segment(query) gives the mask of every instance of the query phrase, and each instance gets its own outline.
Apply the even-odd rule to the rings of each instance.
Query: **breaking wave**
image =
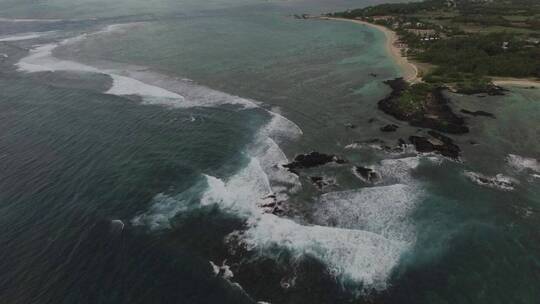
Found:
[[[193,107],[213,107],[227,104],[240,106],[242,108],[259,108],[258,102],[228,94],[195,84],[189,80],[171,77],[150,71],[144,67],[127,67],[119,69],[100,68],[70,60],[55,58],[52,51],[61,46],[71,46],[98,35],[118,34],[133,26],[137,26],[140,23],[110,25],[102,30],[88,34],[84,34],[66,39],[58,43],[51,43],[38,46],[31,50],[28,55],[20,60],[16,65],[19,71],[29,73],[63,71],[87,73],[94,73],[108,75],[112,80],[112,86],[104,93],[119,96],[136,95],[142,97],[144,104],[154,104],[180,108]],[[276,123],[282,123],[287,120],[282,117]],[[276,117],[281,115],[267,111]]]
[[[160,194],[155,197],[147,211],[131,219],[132,225],[143,225],[153,230],[171,228],[172,219],[180,213],[204,206],[217,206],[224,211],[245,219],[247,224],[246,230],[234,232],[231,236],[253,253],[260,255],[272,255],[273,249],[286,250],[299,259],[307,255],[314,257],[326,265],[332,274],[359,282],[366,288],[380,290],[386,288],[388,278],[400,257],[414,241],[414,226],[406,220],[417,199],[417,189],[413,184],[409,172],[418,166],[418,157],[384,161],[375,168],[384,179],[399,184],[365,189],[354,192],[337,192],[324,195],[319,205],[327,204],[326,209],[320,208],[316,213],[316,222],[312,225],[298,223],[290,219],[279,217],[260,207],[271,202],[285,201],[302,187],[298,177],[284,169],[281,165],[290,162],[278,145],[284,140],[294,139],[302,134],[302,129],[275,111],[265,110],[271,115],[268,124],[260,129],[253,143],[246,149],[247,159],[246,165],[236,174],[226,179],[205,175],[190,189],[176,196]],[[57,43],[38,46],[16,64],[21,72],[67,71],[96,73],[110,75],[113,84],[105,93],[119,96],[130,95],[139,95],[145,104],[155,104],[173,107],[212,107],[228,104],[236,105],[241,109],[262,108],[258,102],[217,91],[195,84],[188,80],[170,77],[149,71],[145,68],[106,69],[54,57],[53,50],[58,47],[77,43],[93,35],[105,35],[125,29],[125,26],[111,26],[97,33],[82,35]]]
[[[513,168],[519,171],[523,171],[528,169],[538,173],[540,173],[540,163],[537,159],[525,157],[513,154],[509,154],[506,159],[507,163]]]
[[[341,278],[353,280],[361,283],[364,289],[382,290],[386,288],[389,276],[401,257],[415,242],[415,229],[409,218],[410,213],[414,208],[422,191],[412,183],[373,187],[354,191],[334,192],[323,195],[314,211],[314,225],[303,224],[266,212],[261,206],[273,200],[268,195],[274,194],[278,200],[287,199],[287,193],[300,188],[298,178],[279,167],[268,164],[283,163],[286,159],[275,143],[268,142],[258,157],[252,156],[247,165],[235,175],[226,180],[211,176],[203,176],[207,187],[198,203],[186,208],[186,202],[176,202],[179,207],[171,208],[168,199],[160,202],[163,206],[151,208],[145,216],[155,219],[161,219],[154,212],[162,209],[166,211],[165,216],[170,216],[169,210],[177,211],[204,206],[216,205],[223,211],[246,219],[248,229],[234,232],[227,239],[232,246],[240,244],[247,250],[259,256],[275,257],[276,251],[288,251],[295,260],[307,256],[314,257],[326,265],[330,273]],[[411,181],[404,176],[419,165],[416,157],[397,160],[387,160],[381,167],[396,167],[393,172],[388,168],[381,171],[388,175],[395,174],[402,180]]]

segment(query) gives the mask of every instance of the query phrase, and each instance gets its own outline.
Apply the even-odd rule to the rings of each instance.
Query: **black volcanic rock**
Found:
[[[313,176],[311,177],[310,178],[311,182],[320,190],[325,186],[326,186],[326,184],[323,178],[319,176]]]
[[[282,166],[289,170],[289,171],[298,175],[298,170],[303,169],[317,167],[329,163],[334,162],[338,164],[346,163],[346,160],[340,158],[334,155],[330,155],[317,152],[313,152],[306,154],[301,154],[296,156],[293,162]]]
[[[402,106],[401,95],[410,88],[408,83],[401,78],[396,79],[383,82],[391,87],[392,91],[388,96],[378,102],[378,108],[387,114],[400,120],[407,121],[411,126],[427,128],[447,133],[456,134],[462,134],[470,132],[463,118],[455,114],[449,106],[449,100],[443,95],[444,87],[423,87],[426,93],[422,100],[417,101],[419,106],[412,108]]]
[[[508,90],[502,87],[495,85],[493,83],[483,86],[479,86],[471,88],[465,88],[461,87],[456,89],[455,92],[460,94],[469,95],[486,94],[490,96],[504,96],[505,94]],[[483,98],[487,96],[481,95],[480,98]]]
[[[333,179],[327,179],[323,177],[319,176],[311,176],[309,179],[315,186],[318,190],[322,190],[326,187],[332,186],[336,186],[336,181]]]
[[[433,131],[429,131],[428,133],[433,138],[429,138],[418,136],[410,136],[409,140],[415,147],[417,151],[422,153],[435,152],[444,156],[454,159],[459,159],[460,154],[462,150],[455,144],[454,144],[452,139],[437,132]]]
[[[395,132],[399,127],[397,125],[393,124],[387,124],[389,125],[385,125],[385,126],[380,128],[381,131],[384,132]]]
[[[378,175],[373,169],[359,166],[355,166],[353,170],[354,170],[355,175],[359,177],[361,179],[366,182],[372,183],[376,181],[379,177]]]
[[[479,110],[480,111],[470,111],[465,109],[461,109],[461,111],[459,112],[470,115],[477,117],[475,116],[484,116],[486,117],[495,118],[495,115],[491,113]]]
[[[435,149],[433,145],[431,144],[427,138],[418,136],[411,136],[410,135],[409,140],[415,147],[417,151],[422,153],[433,152]]]

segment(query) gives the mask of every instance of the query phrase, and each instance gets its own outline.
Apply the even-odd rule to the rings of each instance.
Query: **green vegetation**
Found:
[[[442,71],[447,74],[456,73],[467,73],[477,75],[504,76],[515,77],[540,77],[540,47],[532,45],[525,41],[511,34],[503,33],[497,33],[493,34],[457,36],[435,42],[426,46],[422,51],[417,54],[416,58],[421,61],[429,62],[439,66],[439,73]]]
[[[489,76],[532,78],[540,78],[540,0],[427,0],[422,2],[393,4],[385,4],[333,14],[329,16],[347,18],[360,19],[385,26],[397,32],[402,42],[407,45],[407,56],[420,62],[428,63],[436,67],[423,77],[425,81],[434,84],[450,84],[462,92],[475,92],[492,87]]]
[[[417,113],[423,112],[429,95],[431,94],[434,88],[432,85],[425,83],[418,83],[410,86],[402,92],[398,100],[398,107],[401,112],[407,115],[414,115]]]

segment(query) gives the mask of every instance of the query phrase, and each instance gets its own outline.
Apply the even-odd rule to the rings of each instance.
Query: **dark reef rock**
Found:
[[[389,125],[385,125],[385,126],[380,128],[381,131],[384,132],[395,132],[399,127],[397,125],[393,124],[387,124]]]
[[[339,164],[347,163],[345,162],[347,161],[334,155],[330,155],[317,152],[312,152],[308,154],[301,154],[296,156],[293,162],[283,165],[283,167],[287,168],[289,171],[298,175],[298,170],[303,169],[316,167],[324,165],[333,162]]]
[[[452,139],[437,132],[433,131],[429,131],[428,134],[432,137],[430,138],[423,137],[417,136],[410,136],[409,140],[415,147],[417,151],[422,153],[435,152],[447,157],[454,159],[459,159],[460,154],[461,150],[458,146],[454,144]]]
[[[375,150],[379,150],[388,153],[405,153],[407,152],[406,148],[408,144],[405,140],[401,139],[398,140],[397,145],[393,145],[383,140],[376,138],[362,141],[356,141],[354,144],[355,147],[366,148],[370,148]]]
[[[411,136],[410,135],[409,140],[415,147],[418,152],[424,153],[431,152],[435,151],[434,145],[431,144],[427,138],[418,136]]]
[[[401,100],[402,94],[410,88],[409,84],[401,78],[396,79],[383,82],[391,87],[392,91],[388,96],[378,102],[379,109],[399,120],[406,121],[412,126],[432,129],[446,133],[457,134],[462,134],[470,132],[463,118],[455,114],[448,105],[449,101],[443,94],[445,88],[441,87],[435,87],[428,92],[423,96],[423,100],[416,101],[415,106],[411,108],[403,105]]]
[[[470,111],[465,109],[461,109],[461,111],[459,112],[470,115],[477,117],[475,116],[484,116],[486,117],[495,118],[495,115],[491,113],[479,110],[480,111]]]
[[[320,190],[322,190],[323,187],[327,185],[322,177],[318,176],[312,176],[314,177],[310,177],[311,182]]]
[[[278,201],[275,195],[271,195],[267,197],[259,204],[259,206],[263,211],[265,213],[270,213],[276,215],[283,215],[288,211],[288,207],[286,202],[284,201]]]
[[[469,171],[465,171],[464,174],[468,178],[473,182],[479,185],[505,191],[510,191],[515,190],[515,188],[518,183],[518,181],[513,178],[506,176],[502,174],[498,174],[494,176],[487,176],[480,173]]]
[[[508,90],[499,86],[492,84],[494,83],[489,83],[491,84],[477,86],[477,87],[458,88],[453,92],[461,94],[468,95],[486,94],[490,96],[504,96],[505,94]],[[484,95],[483,95],[478,96],[482,98],[487,97]]]
[[[353,173],[365,182],[372,183],[378,180],[379,176],[373,169],[359,166],[355,166],[353,169]]]
[[[331,186],[335,186],[337,185],[335,180],[331,179],[326,179],[320,176],[314,176],[310,177],[311,182],[314,184],[317,189],[321,191],[326,187]]]

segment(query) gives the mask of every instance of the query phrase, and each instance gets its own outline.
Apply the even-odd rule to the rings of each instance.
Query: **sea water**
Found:
[[[419,156],[412,152],[389,153],[363,141],[378,138],[390,145],[419,131],[379,112],[376,103],[390,91],[381,81],[399,76],[399,70],[384,50],[384,35],[368,27],[341,22],[295,19],[291,14],[316,13],[368,5],[361,1],[171,1],[47,1],[41,3],[0,1],[0,62],[0,227],[0,301],[7,303],[349,303],[534,303],[540,296],[539,182],[538,90],[513,88],[505,97],[450,96],[454,110],[487,110],[497,118],[467,118],[472,133],[454,138],[464,151],[461,163],[430,155]],[[343,156],[350,162],[308,170],[298,176],[281,167],[299,153],[318,151]],[[373,168],[381,177],[374,184],[365,183],[352,173],[354,164]],[[263,206],[274,197],[287,203],[287,214],[279,216],[266,212]],[[507,178],[513,182],[513,190],[486,186],[478,176]],[[308,177],[321,176],[336,183],[317,191]],[[378,129],[389,122],[402,126],[394,135],[383,134]]]

